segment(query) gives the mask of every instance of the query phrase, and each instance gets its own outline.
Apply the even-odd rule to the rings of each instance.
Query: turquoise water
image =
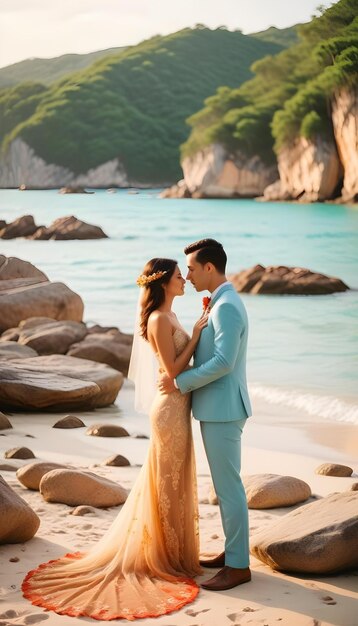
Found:
[[[248,374],[252,393],[270,402],[298,407],[312,414],[337,420],[358,421],[357,351],[358,327],[358,210],[352,207],[324,204],[305,205],[284,203],[264,203],[247,200],[161,200],[156,189],[134,194],[124,190],[113,194],[102,190],[90,195],[60,195],[55,191],[34,191],[0,190],[0,219],[12,220],[21,215],[32,214],[39,225],[48,225],[57,217],[72,214],[84,220],[101,226],[111,238],[97,241],[58,241],[0,240],[0,253],[25,259],[32,262],[46,273],[52,281],[62,281],[81,294],[85,304],[85,321],[117,325],[124,331],[132,331],[138,291],[134,281],[147,260],[154,256],[169,256],[177,259],[181,268],[185,273],[185,258],[182,251],[185,244],[205,236],[215,237],[223,243],[229,258],[228,273],[235,272],[258,263],[298,265],[340,277],[352,288],[350,292],[328,296],[309,297],[285,296],[243,296],[250,320],[250,337],[248,361]],[[176,300],[175,309],[188,331],[201,311],[201,296],[188,283],[185,296]]]

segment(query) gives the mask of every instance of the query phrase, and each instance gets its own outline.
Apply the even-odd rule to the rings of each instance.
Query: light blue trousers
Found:
[[[249,568],[249,530],[247,501],[245,491],[240,477],[241,461],[241,437],[246,418],[228,422],[200,422],[202,436],[215,490],[218,497],[223,528],[225,536],[225,565],[236,568]]]

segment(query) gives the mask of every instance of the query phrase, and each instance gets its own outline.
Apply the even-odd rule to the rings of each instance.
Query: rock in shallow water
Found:
[[[289,513],[253,536],[250,543],[251,553],[256,557],[274,569],[285,571],[319,574],[325,574],[344,571],[358,566],[358,492],[346,492],[341,494],[335,494],[303,506]]]
[[[337,278],[318,273],[304,268],[283,266],[268,266],[256,265],[256,266],[240,272],[229,277],[238,292],[267,295],[280,295],[284,294],[293,295],[323,295],[346,291],[350,289],[344,282]]]
[[[84,505],[88,505],[99,508],[105,508],[119,505],[124,503],[127,497],[127,491],[116,483],[92,473],[66,469],[56,469],[45,474],[41,480],[40,485],[40,491],[45,500],[49,502],[59,502],[73,506]]]
[[[13,543],[21,543],[27,541],[33,537],[39,528],[40,523],[40,519],[27,503],[15,493],[2,477],[0,477],[0,544]]]

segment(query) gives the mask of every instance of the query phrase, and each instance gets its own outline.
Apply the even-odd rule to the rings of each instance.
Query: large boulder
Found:
[[[267,266],[257,265],[229,277],[237,291],[247,293],[268,295],[279,294],[302,295],[320,295],[331,294],[337,292],[343,292],[350,289],[345,283],[339,279],[298,267],[276,266]]]
[[[27,215],[16,219],[16,220],[4,226],[0,230],[0,238],[7,239],[11,239],[19,237],[24,237],[33,235],[39,227],[35,224],[33,216]]]
[[[259,474],[244,476],[243,481],[249,509],[263,509],[292,506],[308,499],[311,495],[311,490],[308,484],[301,480],[295,477],[272,474]]]
[[[122,374],[106,365],[63,355],[52,355],[19,360],[13,360],[7,363],[0,362],[0,404],[9,408],[35,410],[47,409],[62,411],[77,409],[92,409],[98,407],[103,407],[113,403],[116,398],[124,380]]]
[[[49,320],[42,323],[40,321],[37,325],[24,323],[19,333],[18,343],[33,349],[40,355],[61,354],[66,354],[71,345],[81,340],[85,337],[87,332],[85,323],[67,320],[61,321]]]
[[[12,490],[2,477],[0,477],[0,543],[4,544],[9,543],[21,543],[27,541],[33,537],[39,528],[40,523],[40,519],[27,503]]]
[[[111,330],[104,333],[90,333],[80,342],[72,345],[68,352],[69,355],[79,358],[83,358],[107,364],[120,371],[126,376],[128,372],[133,336],[121,332],[117,330],[113,331]]]
[[[41,271],[30,263],[15,257],[7,257],[3,255],[0,255],[0,281],[19,278],[32,278],[41,279],[48,282],[48,277]]]
[[[46,473],[55,469],[66,469],[66,465],[50,462],[33,462],[35,463],[30,463],[23,466],[17,470],[16,475],[20,483],[28,489],[33,490],[39,490],[40,482],[42,478]]]
[[[339,494],[335,494],[303,506],[287,514],[254,535],[251,541],[251,551],[253,555],[274,569],[278,570],[312,574],[327,574],[343,571],[358,566],[358,493],[350,491]]]
[[[33,349],[29,347],[24,345],[20,345],[13,341],[0,341],[0,360],[25,359],[34,357],[38,356],[37,352]]]
[[[117,506],[124,503],[127,497],[127,491],[116,483],[92,473],[66,469],[56,469],[45,474],[41,480],[40,485],[40,491],[45,500],[49,502],[59,502],[73,506],[84,505],[88,505],[100,508],[105,508],[113,506]]]
[[[107,236],[100,227],[85,223],[73,216],[68,216],[66,217],[58,218],[48,227],[41,227],[29,238],[39,240],[74,240],[72,239],[81,240],[107,238]]]
[[[74,292],[63,283],[54,283],[42,281],[30,284],[29,281],[34,281],[34,279],[23,279],[19,278],[17,279],[0,281],[0,331],[18,326],[21,321],[27,318],[37,316],[45,316],[57,320],[71,320],[81,322],[84,308],[83,302],[79,295]]]

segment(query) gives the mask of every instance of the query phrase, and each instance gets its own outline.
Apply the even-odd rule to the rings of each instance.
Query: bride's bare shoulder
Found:
[[[160,311],[158,310],[154,310],[150,315],[148,319],[148,328],[153,330],[157,328],[162,327],[171,326],[171,322],[167,312]]]

